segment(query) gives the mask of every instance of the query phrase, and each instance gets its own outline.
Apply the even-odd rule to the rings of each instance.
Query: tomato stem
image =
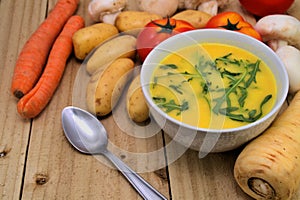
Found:
[[[159,24],[153,21],[151,22],[162,29],[157,33],[169,33],[169,34],[173,32],[173,29],[177,28],[176,27],[176,20],[174,25],[171,24],[170,19],[168,16],[166,24],[162,25],[163,24]]]
[[[231,30],[236,31],[242,29],[237,27],[237,26],[239,23],[239,21],[236,23],[235,24],[231,23],[229,17],[227,20],[227,24],[223,26],[219,26],[219,27],[224,28],[228,30]]]

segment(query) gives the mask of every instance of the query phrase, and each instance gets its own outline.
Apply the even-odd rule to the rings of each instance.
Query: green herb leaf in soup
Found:
[[[265,63],[253,54],[247,51],[237,47],[215,43],[204,43],[200,45],[196,45],[184,48],[170,54],[162,60],[155,70],[152,77],[153,82],[150,90],[153,100],[162,110],[175,119],[191,125],[206,128],[222,129],[238,127],[255,121],[267,114],[271,109],[274,104],[277,90],[276,85],[276,81],[270,69]]]

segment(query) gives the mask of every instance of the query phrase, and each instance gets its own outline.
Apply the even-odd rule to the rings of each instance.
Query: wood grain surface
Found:
[[[69,144],[64,135],[61,122],[61,112],[64,107],[72,105],[75,80],[82,63],[72,55],[68,61],[66,70],[60,85],[48,106],[38,117],[32,120],[25,120],[20,118],[16,110],[17,100],[11,95],[10,90],[11,79],[17,57],[23,45],[32,33],[45,18],[56,2],[55,0],[0,0],[0,58],[1,62],[0,71],[0,183],[0,199],[60,199],[84,199],[88,200],[99,199],[142,199],[121,174],[102,156],[94,156],[82,154],[77,151]],[[108,132],[110,143],[109,147],[114,153],[135,170],[151,184],[169,199],[180,200],[194,199],[201,200],[251,200],[238,186],[233,177],[233,166],[240,149],[230,152],[211,154],[202,159],[198,159],[198,152],[191,150],[184,150],[175,145],[166,150],[164,144],[169,143],[170,139],[164,132],[158,131],[153,136],[143,135],[127,134],[127,125],[122,124],[120,118],[114,118],[112,115],[101,120]],[[88,0],[81,0],[77,13],[86,19],[86,25],[93,24],[87,12]],[[151,152],[160,152],[150,157],[143,157],[135,156]]]

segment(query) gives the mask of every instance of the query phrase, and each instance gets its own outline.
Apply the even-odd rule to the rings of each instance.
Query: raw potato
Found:
[[[134,36],[128,35],[120,35],[106,42],[99,46],[89,59],[86,65],[86,69],[87,71],[90,75],[94,73],[97,69],[102,67],[110,63],[116,59],[119,58],[130,58],[134,56],[135,55],[136,47],[136,39]]]
[[[87,107],[88,111],[98,116],[104,116],[110,113],[117,102],[124,88],[125,84],[129,78],[130,72],[134,67],[134,63],[131,59],[127,58],[119,58],[114,61],[109,65],[105,68],[101,68],[94,73],[91,77],[87,87],[86,99]]]
[[[186,11],[182,11],[176,14],[171,18],[173,18],[177,20],[183,20],[188,22],[193,26],[198,29],[203,28],[204,28],[206,24],[212,16],[209,14],[208,13],[196,10],[184,10]]]
[[[139,75],[137,76],[136,76],[130,85],[130,88],[129,86],[126,100],[126,106],[129,117],[135,122],[140,123],[146,121],[149,117],[149,108],[147,104],[143,93],[142,90],[140,82],[140,75]]]
[[[107,39],[117,34],[118,34],[118,30],[114,25],[103,23],[99,23],[81,29],[74,33],[74,34],[72,38],[74,49],[75,55],[77,59],[83,60],[91,51],[93,49]]]
[[[120,13],[116,19],[115,24],[115,25],[118,29],[120,32],[135,31],[132,33],[136,36],[140,29],[141,29],[148,23],[152,21],[150,20],[162,19],[162,17],[156,14],[153,14],[148,12],[138,11],[124,11]]]

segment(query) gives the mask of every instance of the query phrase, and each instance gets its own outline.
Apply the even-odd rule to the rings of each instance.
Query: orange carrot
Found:
[[[34,88],[20,99],[17,105],[17,108],[20,115],[25,118],[33,118],[37,116],[46,106],[51,99],[60,81],[64,71],[66,64],[68,58],[71,53],[73,48],[72,37],[75,32],[80,29],[84,27],[84,21],[82,17],[78,16],[72,16],[67,22],[59,36],[57,38],[50,52],[47,64],[40,78]]]
[[[34,86],[34,85],[38,80],[42,72],[43,68],[45,64],[50,50],[56,38],[61,31],[63,27],[66,22],[73,14],[76,10],[79,2],[79,0],[58,0],[58,1],[53,9],[45,20],[30,37],[24,46],[20,53],[16,63],[11,86],[11,91],[16,98],[20,98],[31,90]]]

